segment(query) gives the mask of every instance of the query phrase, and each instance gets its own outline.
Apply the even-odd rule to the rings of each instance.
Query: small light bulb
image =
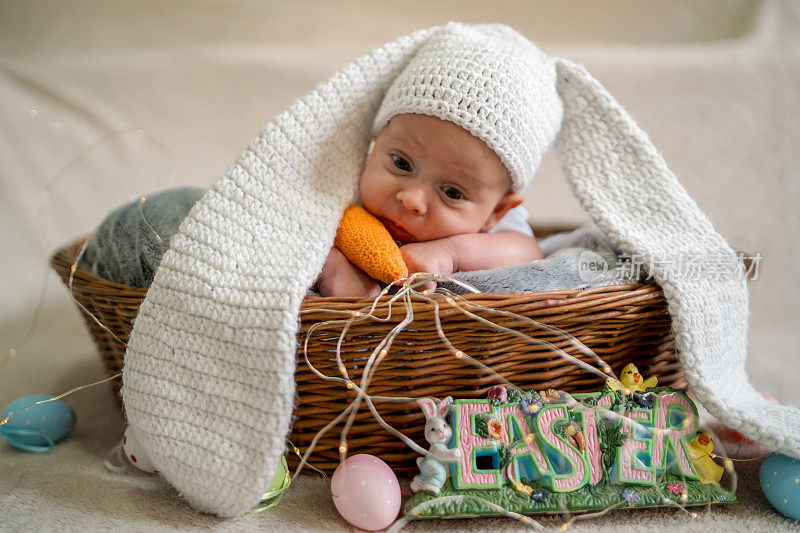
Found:
[[[527,434],[525,438],[525,440],[529,445],[533,440],[534,438],[532,434]]]
[[[143,197],[140,198],[139,202],[142,204],[146,202],[147,198],[143,196]]]
[[[681,500],[685,502],[686,501],[688,500],[688,494],[684,492],[684,493],[681,494]]]
[[[10,357],[14,357],[16,354],[16,350],[14,348],[10,348],[12,349],[9,349],[9,353]]]
[[[607,373],[611,373],[611,368],[610,366],[606,366],[603,368],[603,372],[609,374]]]
[[[386,356],[388,353],[389,352],[385,349],[381,349],[379,353],[380,356]]]
[[[339,368],[340,373],[345,373],[346,371],[346,369],[344,365],[341,365],[337,368]]]
[[[561,527],[562,531],[567,531],[568,527],[568,523],[563,523]]]
[[[349,389],[353,389],[354,385],[352,382],[348,381],[346,384],[346,388]]]
[[[696,516],[698,516],[696,512],[694,512],[691,514],[691,518],[694,519],[698,517]]]
[[[72,273],[76,272],[77,268],[78,267],[74,264],[70,266],[70,270]]]
[[[624,393],[626,396],[631,394],[631,393],[630,389],[626,388],[624,389]]]
[[[423,290],[422,293],[423,295],[427,295],[429,294],[429,290],[427,289]]]
[[[362,314],[358,311],[354,311],[356,312],[353,312],[353,316],[356,317],[360,317],[361,315]]]
[[[347,451],[347,447],[345,444],[341,444],[338,449],[340,453],[346,453]]]
[[[29,116],[30,118],[34,118],[38,115],[38,111],[35,109],[31,109],[29,112]]]
[[[459,350],[454,353],[455,357],[460,359],[461,358],[465,355],[464,354],[462,351]]]

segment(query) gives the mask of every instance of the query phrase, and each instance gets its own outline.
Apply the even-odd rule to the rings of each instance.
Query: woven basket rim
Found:
[[[543,306],[557,305],[568,299],[570,304],[576,304],[580,298],[593,296],[598,293],[624,293],[628,297],[639,294],[646,295],[661,289],[655,282],[651,282],[608,285],[584,289],[564,289],[523,293],[487,293],[483,292],[458,295],[458,299],[464,299],[472,303],[491,303],[493,307],[513,305],[528,305],[535,302],[541,302]],[[370,306],[375,300],[370,297],[336,297],[306,296],[301,307],[301,312],[306,313],[321,305],[328,309],[350,309],[360,306]],[[147,293],[148,288],[135,287],[108,280],[90,272],[79,265],[73,273],[73,279],[91,287],[98,292],[102,289],[130,292],[140,297]],[[70,270],[81,247],[88,237],[82,237],[59,247],[51,257],[50,264],[57,271]],[[446,296],[435,293],[431,295],[438,300]],[[435,305],[429,302],[415,302],[415,305]],[[381,302],[388,300],[391,295],[381,297]]]
[[[81,237],[76,240],[61,246],[56,251],[51,257],[50,263],[52,268],[57,271],[71,268],[80,249],[88,238],[88,237]],[[146,293],[148,288],[134,287],[120,283],[114,282],[94,274],[82,267],[78,266],[73,273],[73,278],[94,286],[129,291],[140,291]]]

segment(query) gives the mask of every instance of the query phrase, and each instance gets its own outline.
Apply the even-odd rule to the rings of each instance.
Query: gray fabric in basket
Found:
[[[520,294],[534,292],[556,290],[576,290],[617,284],[632,283],[643,280],[644,271],[630,258],[621,256],[610,244],[600,229],[595,226],[587,226],[567,233],[557,234],[541,240],[540,245],[546,257],[534,262],[486,270],[455,273],[452,277],[470,285],[480,292]],[[471,292],[453,283],[441,283],[443,287],[460,294]]]
[[[150,286],[162,256],[168,248],[169,242],[192,207],[205,194],[203,188],[183,187],[161,191],[147,196],[144,204],[138,199],[121,206],[110,213],[97,228],[85,251],[79,265],[95,275],[111,281],[134,287],[146,288]]]
[[[200,199],[205,191],[198,188],[185,187],[166,190],[146,196],[146,201],[134,200],[112,211],[96,230],[85,251],[80,266],[105,279],[135,287],[149,287],[162,256],[168,247],[169,241],[196,201]],[[640,281],[644,273],[640,265],[613,249],[601,231],[596,226],[589,226],[567,233],[558,234],[541,240],[540,244],[545,254],[545,259],[529,263],[487,270],[455,273],[452,277],[473,287],[481,292],[506,293],[518,294],[552,290],[573,290]],[[454,283],[448,281],[440,286],[459,294],[472,292]],[[309,290],[310,295],[318,294]]]

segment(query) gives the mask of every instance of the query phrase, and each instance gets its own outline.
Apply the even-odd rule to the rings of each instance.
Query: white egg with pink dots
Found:
[[[401,492],[398,480],[389,466],[379,458],[366,454],[357,454],[349,457],[337,467],[331,479],[331,491],[335,506],[344,519],[356,527],[369,531],[381,530],[390,525],[397,517],[401,504]]]
[[[127,428],[124,434],[122,444],[124,453],[129,462],[140,470],[149,473],[157,473],[158,471],[141,444],[132,434],[130,428]]]

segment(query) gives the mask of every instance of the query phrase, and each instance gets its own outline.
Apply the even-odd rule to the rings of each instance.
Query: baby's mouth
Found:
[[[380,220],[383,223],[387,230],[393,238],[401,243],[409,243],[417,241],[413,236],[404,229],[396,224],[390,220],[386,218],[381,217]]]

